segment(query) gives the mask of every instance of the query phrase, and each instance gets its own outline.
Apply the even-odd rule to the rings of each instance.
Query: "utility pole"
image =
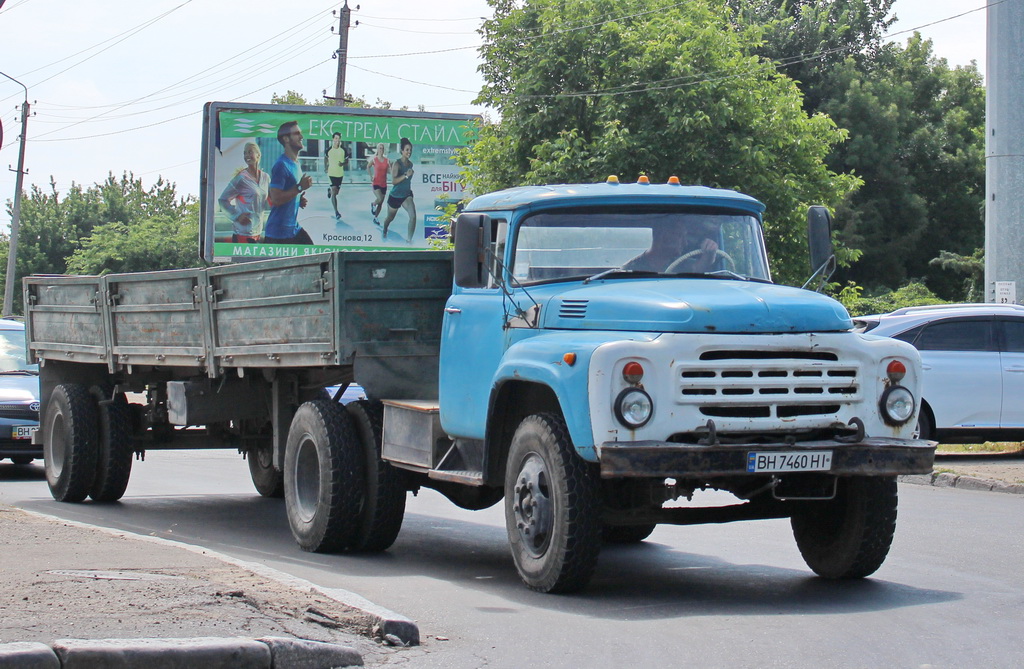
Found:
[[[334,106],[344,106],[345,86],[348,46],[348,36],[350,24],[351,12],[346,0],[340,12],[340,22],[339,26],[340,40],[339,48],[336,54],[338,61],[338,66],[334,102]]]
[[[27,125],[30,112],[30,106],[28,101],[27,86],[7,75],[0,72],[3,76],[20,85],[25,89],[25,100],[22,106],[20,143],[18,163],[16,171],[16,184],[13,204],[6,275],[2,316],[6,318],[12,315],[14,292],[14,288],[16,281],[16,268],[17,248],[20,219],[20,208],[24,173],[25,146],[27,135]]]
[[[991,3],[987,9],[987,56],[986,141],[985,264],[986,302],[1021,303],[1024,296],[1024,104],[1024,44],[1020,39],[1024,29],[1024,2]]]

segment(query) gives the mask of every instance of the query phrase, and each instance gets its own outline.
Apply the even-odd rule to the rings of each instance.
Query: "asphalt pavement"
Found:
[[[244,562],[207,550],[159,538],[105,529],[0,505],[0,562],[4,570],[4,584],[0,591],[0,667],[30,668],[119,667],[175,668],[180,667],[339,667],[385,664],[420,640],[415,622],[344,590],[324,588],[255,563]],[[992,456],[938,456],[933,474],[902,477],[902,482],[1024,495],[1024,453]]]

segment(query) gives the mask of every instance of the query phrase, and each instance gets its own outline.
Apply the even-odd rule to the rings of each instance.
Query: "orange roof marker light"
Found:
[[[607,178],[606,183],[615,185],[619,184],[619,180],[617,175],[609,175]]]
[[[681,183],[678,177],[674,175],[669,177],[668,182],[667,180],[668,185],[681,185]]]
[[[638,178],[637,183],[640,184],[646,185],[650,184],[650,181],[648,176],[644,175],[640,175]]]

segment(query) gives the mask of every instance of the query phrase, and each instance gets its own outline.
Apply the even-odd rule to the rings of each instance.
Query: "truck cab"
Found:
[[[572,535],[558,524],[560,500],[544,483],[565,475],[565,461],[574,459],[594,482],[599,531],[606,541],[643,539],[657,523],[717,522],[756,517],[800,517],[863,495],[895,500],[895,474],[930,471],[933,446],[912,440],[921,365],[916,351],[898,341],[854,335],[850,316],[838,302],[819,293],[772,283],[762,232],[763,204],[734,191],[666,184],[608,183],[515,188],[474,199],[455,225],[455,286],[445,308],[441,349],[439,408],[441,427],[465,451],[461,461],[479,463],[481,485],[502,485],[513,553],[522,575],[549,553],[551,542]],[[848,554],[844,563],[812,557],[823,552],[814,531],[794,520],[798,542],[815,571],[835,577],[862,576],[880,566],[884,552],[865,563]],[[710,488],[729,491],[745,503],[712,511],[662,508],[664,502]],[[574,579],[546,573],[526,582],[540,590],[559,589]],[[817,210],[811,214],[811,236],[821,237]]]

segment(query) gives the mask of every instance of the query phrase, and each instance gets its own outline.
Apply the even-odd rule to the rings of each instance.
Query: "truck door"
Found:
[[[505,346],[504,326],[507,301],[499,284],[501,263],[495,260],[504,256],[507,225],[505,219],[492,217],[492,243],[491,279],[485,288],[461,288],[456,286],[446,304],[443,320],[440,360],[440,385],[439,389],[440,417],[443,428],[449,435],[482,440],[485,435],[487,411],[493,376],[503,354]]]

